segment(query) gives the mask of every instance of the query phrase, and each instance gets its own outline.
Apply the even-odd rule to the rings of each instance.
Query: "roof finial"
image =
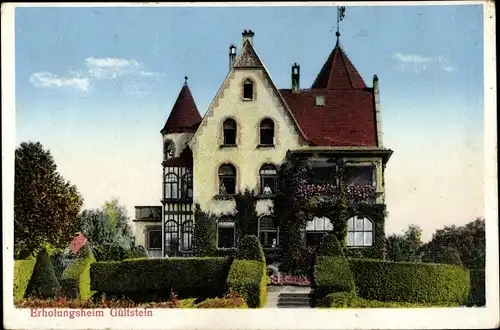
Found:
[[[187,85],[187,83],[188,77],[186,76],[184,77],[185,81],[185,85]]]
[[[339,43],[340,31],[340,22],[344,19],[345,15],[345,10],[346,10],[345,6],[340,6],[342,7],[337,7],[337,29],[336,34],[337,40],[337,44]]]

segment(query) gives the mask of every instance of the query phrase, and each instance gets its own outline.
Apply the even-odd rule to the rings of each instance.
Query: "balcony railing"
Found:
[[[150,221],[161,221],[162,206],[135,206],[135,219],[137,220]]]
[[[332,184],[325,183],[327,184],[304,184],[299,187],[297,192],[300,197],[305,199],[313,197],[332,197],[334,198],[339,195],[339,186]],[[370,203],[374,203],[379,194],[376,187],[372,185],[362,185],[350,184],[346,186],[347,194],[349,202],[353,203],[366,202]]]

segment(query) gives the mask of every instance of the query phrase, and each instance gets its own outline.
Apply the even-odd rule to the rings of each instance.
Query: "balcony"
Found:
[[[158,221],[161,222],[162,207],[160,206],[135,206],[135,217],[134,221],[150,221],[154,222]]]
[[[375,203],[377,198],[382,193],[378,192],[376,186],[370,185],[348,184],[346,187],[349,204],[362,203],[366,203],[371,204]],[[300,197],[306,199],[314,197],[321,199],[325,199],[334,198],[339,195],[339,186],[327,183],[321,184],[304,184],[299,187],[297,192]]]

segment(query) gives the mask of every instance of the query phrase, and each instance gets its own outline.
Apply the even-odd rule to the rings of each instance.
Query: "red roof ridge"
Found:
[[[196,125],[200,123],[202,119],[186,80],[180,91],[176,101],[164,126],[160,133],[165,134],[177,132],[194,132],[197,126]]]

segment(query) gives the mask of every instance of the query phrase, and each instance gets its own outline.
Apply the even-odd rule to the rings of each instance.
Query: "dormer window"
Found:
[[[248,79],[244,82],[243,91],[243,99],[246,100],[253,100],[253,82],[249,79]]]
[[[325,104],[325,100],[324,96],[316,96],[316,106],[324,106]]]
[[[168,160],[174,157],[174,143],[171,141],[165,141],[164,144],[164,160]]]

